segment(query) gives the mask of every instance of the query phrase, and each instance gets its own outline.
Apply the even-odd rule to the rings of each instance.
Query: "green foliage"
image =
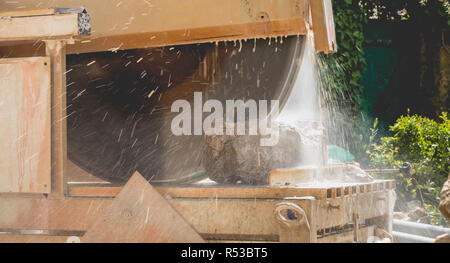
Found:
[[[324,55],[321,57],[324,75],[332,75],[332,77],[323,76],[325,84],[324,87],[329,96],[331,101],[341,101],[350,102],[355,109],[359,109],[359,95],[361,91],[360,79],[365,65],[364,59],[362,55],[362,46],[364,38],[363,31],[363,27],[367,20],[364,9],[359,5],[357,0],[346,0],[344,1],[334,1],[333,4],[336,36],[338,45],[338,52],[335,54]],[[342,100],[343,96],[347,100]],[[340,107],[345,105],[336,105]],[[348,103],[345,107],[349,106]]]
[[[358,162],[360,163],[361,167],[368,167],[371,161],[368,153],[371,149],[372,145],[379,140],[379,134],[378,136],[379,130],[378,125],[379,125],[377,117],[372,124],[367,117],[362,113],[360,119],[355,121],[360,124],[354,126],[358,128],[355,131],[354,139],[354,143],[350,145],[356,157]]]
[[[336,104],[332,110],[338,110],[342,111],[342,108],[349,109],[354,117],[358,118],[357,113],[360,109],[360,95],[362,91],[360,80],[366,65],[363,55],[363,47],[364,37],[363,28],[369,18],[385,20],[394,20],[414,22],[425,31],[436,30],[443,30],[448,31],[450,23],[450,4],[448,0],[347,0],[343,1],[333,1],[333,7],[337,45],[339,51],[335,54],[324,55],[320,58],[322,66],[321,71],[324,87],[323,87],[326,99]],[[331,103],[324,101],[327,104]]]
[[[349,147],[347,142],[355,142],[355,137],[360,135],[356,133],[358,126],[355,120],[359,119],[360,113],[360,95],[362,91],[362,87],[360,81],[365,65],[362,46],[364,40],[363,27],[367,20],[364,9],[359,5],[359,1],[355,0],[348,0],[344,1],[333,1],[333,8],[338,52],[334,54],[320,55],[318,62],[320,69],[319,73],[321,80],[321,100],[324,106],[327,111],[325,124],[328,130],[333,132],[329,134],[329,143],[337,145],[346,148],[353,153],[361,149],[357,147]]]
[[[448,32],[450,23],[450,4],[448,0],[347,0],[342,1],[335,0],[333,3],[335,27],[338,50],[337,54],[321,55],[320,60],[323,85],[322,90],[326,94],[324,103],[328,105],[333,103],[331,111],[342,111],[343,108],[350,113],[344,113],[350,117],[359,118],[358,113],[360,109],[362,87],[360,81],[366,64],[363,55],[363,49],[364,35],[363,28],[369,19],[376,19],[388,21],[405,21],[416,24],[417,29],[426,33],[432,32]]]
[[[449,26],[450,6],[450,2],[447,0],[394,0],[396,1],[388,0],[364,0],[360,2],[367,12],[367,16],[384,20],[415,20],[419,22],[425,17],[427,17],[432,19],[442,26]]]
[[[420,200],[423,204],[433,223],[438,224],[444,224],[445,220],[440,214],[437,208],[439,201],[439,197],[442,186],[449,174],[450,156],[450,122],[447,117],[447,113],[442,113],[440,117],[440,122],[416,115],[400,117],[390,129],[394,134],[394,136],[381,138],[380,143],[372,145],[372,149],[368,153],[372,162],[371,163],[372,168],[389,168],[402,166],[402,162],[410,162],[413,168],[413,177],[406,177],[401,174],[390,175],[389,177],[395,179],[397,183],[397,191],[400,201],[406,201],[414,199]]]
[[[413,199],[421,200],[427,212],[433,219],[433,223],[441,223],[445,221],[437,209],[440,189],[449,172],[449,124],[446,113],[442,114],[440,122],[435,121],[415,115],[402,117],[392,126],[389,132],[379,131],[377,120],[373,121],[360,112],[360,95],[362,91],[360,79],[365,68],[362,45],[364,40],[363,26],[370,19],[414,23],[418,31],[423,32],[424,37],[433,43],[442,42],[435,39],[436,34],[443,37],[450,27],[450,5],[448,0],[335,0],[333,4],[338,50],[336,54],[323,55],[319,56],[320,74],[322,81],[321,95],[322,101],[328,111],[326,123],[330,143],[346,148],[354,154],[363,167],[384,168],[400,167],[406,160],[412,164],[414,176],[410,178],[406,178],[401,174],[390,175],[397,181],[399,199],[405,201]],[[385,137],[380,139],[378,134],[392,134],[392,137]]]

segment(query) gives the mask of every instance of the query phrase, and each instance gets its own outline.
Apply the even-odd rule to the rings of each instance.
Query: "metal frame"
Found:
[[[217,241],[312,242],[364,242],[371,236],[375,235],[378,228],[391,233],[394,196],[393,191],[395,187],[393,181],[377,181],[373,183],[349,185],[344,187],[324,188],[266,187],[262,188],[166,187],[162,186],[155,188],[179,214],[206,240],[213,242]],[[63,18],[71,21],[71,25],[55,35],[53,29],[46,33],[28,31],[0,34],[0,39],[17,45],[18,41],[32,38],[45,41],[45,53],[50,59],[52,71],[52,190],[50,194],[0,194],[0,232],[6,232],[0,236],[0,242],[60,242],[80,240],[95,223],[112,206],[117,206],[118,199],[114,198],[123,188],[100,185],[73,185],[67,183],[65,172],[67,159],[66,146],[66,136],[65,65],[66,45],[75,43],[73,39],[81,34],[79,20],[87,15],[71,14],[58,14],[57,9],[46,9],[16,14],[8,14],[9,19],[22,23],[38,20],[58,21]],[[156,36],[165,36],[165,40],[160,41],[144,39],[149,34],[155,35],[154,31],[138,35],[112,36],[108,38],[114,46],[118,40],[125,44],[117,48],[131,48],[131,43],[140,47],[210,41],[298,34],[306,34],[306,22],[309,18],[304,9],[290,20],[274,20],[266,21],[267,16],[262,16],[262,21],[241,23],[246,27],[219,25],[213,30],[209,27],[198,28],[190,30],[190,35],[179,38],[182,32],[175,29],[157,33]],[[88,45],[78,44],[71,48],[71,52],[105,50],[106,46],[98,45],[102,38],[87,40]],[[139,199],[138,193],[126,197],[132,200]],[[316,25],[315,34],[325,34]],[[242,30],[253,29],[236,35],[236,30]],[[140,184],[138,189],[145,189],[148,185]],[[210,5],[212,1],[198,1]],[[305,0],[300,2],[306,5],[309,2]],[[119,205],[119,209],[129,210]]]

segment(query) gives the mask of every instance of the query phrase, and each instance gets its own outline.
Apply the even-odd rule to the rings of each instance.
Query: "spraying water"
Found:
[[[319,185],[324,186],[329,184],[342,183],[349,183],[357,181],[369,181],[373,179],[366,175],[359,167],[351,165],[346,165],[332,168],[327,166],[327,137],[323,122],[330,127],[334,127],[337,125],[332,117],[337,113],[337,99],[345,98],[345,96],[331,97],[327,92],[326,86],[330,78],[333,78],[333,72],[324,69],[324,62],[315,52],[313,37],[311,33],[309,33],[305,42],[305,48],[301,62],[301,66],[291,93],[277,121],[286,124],[295,128],[301,139],[301,145],[299,152],[301,162],[297,168],[304,171],[311,170],[317,171],[313,180],[307,180],[306,184]],[[341,133],[334,135],[343,140]],[[334,126],[328,123],[336,124]]]
[[[281,123],[284,123],[294,127],[300,135],[302,143],[300,151],[300,158],[302,161],[300,166],[315,167],[321,166],[324,162],[321,149],[321,145],[323,140],[323,131],[320,122],[319,91],[317,64],[315,58],[315,50],[311,33],[309,34],[306,41],[302,60],[296,63],[301,63],[300,71],[298,73],[290,96],[277,120]]]
[[[320,118],[318,93],[317,72],[313,42],[308,36],[306,43],[303,57],[298,75],[291,93],[278,119],[279,121],[284,122],[292,123],[306,121],[319,121]]]

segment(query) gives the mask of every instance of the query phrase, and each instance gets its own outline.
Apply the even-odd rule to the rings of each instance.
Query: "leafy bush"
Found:
[[[387,176],[396,180],[398,201],[403,202],[416,199],[421,201],[425,209],[429,215],[432,223],[439,224],[445,224],[445,220],[440,214],[437,208],[439,203],[439,195],[443,184],[448,177],[449,173],[450,155],[450,123],[447,117],[447,113],[442,113],[440,117],[440,122],[416,115],[410,116],[401,116],[389,130],[395,134],[391,137],[382,137],[379,144],[373,144],[371,149],[368,153],[371,160],[371,164],[372,168],[385,168],[400,167],[406,161],[411,163],[413,170],[413,176],[408,178],[401,174],[396,174]]]
[[[362,46],[364,40],[363,27],[367,20],[364,9],[359,4],[360,0],[347,0],[343,1],[333,1],[333,8],[336,36],[336,40],[338,44],[338,52],[325,55],[320,55],[321,78],[323,83],[322,92],[327,94],[322,97],[326,100],[324,103],[337,109],[344,107],[353,107],[355,112],[359,112],[360,95],[362,88],[360,81],[365,65]],[[346,100],[341,100],[343,96]]]
[[[330,54],[320,54],[318,58],[320,82],[321,101],[324,112],[324,125],[329,132],[328,137],[329,143],[335,145],[348,149],[357,156],[359,152],[366,153],[354,144],[355,137],[359,138],[359,126],[361,95],[363,89],[360,83],[361,76],[365,66],[365,60],[363,56],[363,43],[364,39],[363,28],[367,21],[366,12],[362,7],[359,0],[347,0],[343,1],[333,1],[333,8],[336,36],[336,40],[338,44],[338,52]]]

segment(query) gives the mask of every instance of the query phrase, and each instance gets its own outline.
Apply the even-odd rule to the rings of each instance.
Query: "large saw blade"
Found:
[[[208,99],[227,100],[278,100],[282,108],[290,93],[301,63],[305,38],[303,35],[284,38],[226,42],[112,52],[92,53],[67,56],[67,113],[68,159],[88,172],[112,182],[124,182],[137,170],[147,179],[173,181],[189,178],[185,176],[201,174],[203,170],[202,159],[204,140],[202,136],[174,136],[171,131],[171,121],[179,113],[172,113],[170,108],[174,101],[180,99],[192,101],[195,90],[202,93],[203,101]]]

